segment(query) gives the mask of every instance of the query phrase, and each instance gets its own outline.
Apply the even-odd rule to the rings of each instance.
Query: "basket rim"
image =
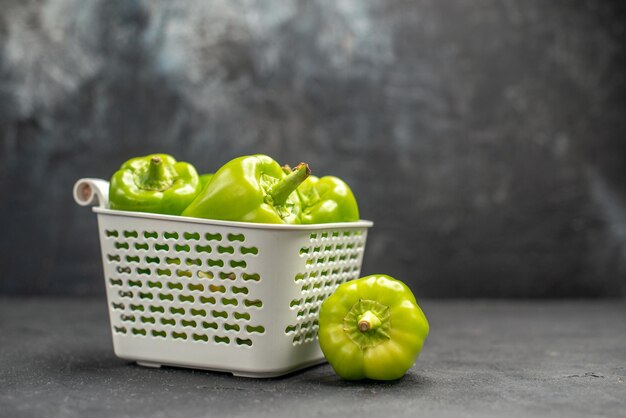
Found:
[[[109,209],[98,207],[93,207],[92,211],[96,213],[108,215],[149,219],[163,220],[182,223],[191,223],[209,225],[223,226],[246,229],[245,228],[272,230],[298,230],[302,231],[311,230],[347,228],[355,229],[356,228],[369,228],[373,227],[374,223],[368,220],[361,220],[354,222],[328,223],[318,224],[276,224],[256,223],[218,220],[198,218],[142,212],[135,212]]]

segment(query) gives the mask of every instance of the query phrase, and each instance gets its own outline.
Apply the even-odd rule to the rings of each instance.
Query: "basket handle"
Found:
[[[84,206],[92,205],[97,203],[100,208],[108,208],[109,201],[108,197],[109,191],[109,182],[101,179],[91,178],[83,178],[76,182],[73,188],[73,196],[77,204]]]

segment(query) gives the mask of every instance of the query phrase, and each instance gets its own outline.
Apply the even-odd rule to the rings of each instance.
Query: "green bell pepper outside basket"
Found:
[[[111,209],[147,212],[174,215],[180,215],[201,190],[201,184],[197,173],[193,165],[183,162],[177,162],[172,156],[165,154],[153,154],[142,157],[138,157],[126,161],[110,180],[109,199],[109,205]]]
[[[220,168],[214,175],[206,187],[184,211],[183,216],[233,221],[264,223],[279,223],[296,224],[300,223],[301,205],[296,189],[310,174],[310,169],[306,163],[299,164],[292,173],[286,174],[276,161],[265,155],[243,156],[230,161]]]
[[[347,380],[354,380],[367,378],[378,380],[394,380],[403,376],[414,363],[429,332],[429,326],[426,318],[409,288],[403,283],[386,275],[373,275],[344,283],[338,287],[334,293],[323,302],[319,315],[319,342],[324,355],[338,375]]]

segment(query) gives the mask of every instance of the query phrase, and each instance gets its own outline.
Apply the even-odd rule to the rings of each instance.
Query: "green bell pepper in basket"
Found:
[[[343,180],[333,176],[325,176],[320,178],[311,176],[297,189],[302,203],[302,212],[301,219],[303,224],[310,224],[340,222],[351,222],[359,220],[359,212],[356,200],[351,190]]]
[[[198,175],[201,183],[201,187],[204,188],[211,180],[214,174],[212,173],[208,173],[204,174]]]
[[[356,199],[349,186],[340,178],[333,176],[316,177],[311,175],[298,187],[297,191],[302,204],[302,211],[301,220],[302,224],[311,224],[341,222],[353,222],[359,220],[359,212]],[[283,169],[287,174],[292,170],[288,165],[284,165]]]
[[[310,169],[306,163],[299,164],[292,173],[286,174],[278,163],[267,155],[260,155],[245,156],[234,159],[224,165],[215,173],[206,187],[184,211],[182,216],[234,221],[264,223],[280,223],[295,224],[300,223],[301,204],[298,195],[294,191],[310,174]]]
[[[111,178],[109,194],[109,205],[111,209],[147,212],[174,215],[180,215],[202,189],[197,172],[191,164],[183,162],[177,162],[172,156],[164,154],[153,154],[143,157],[139,157],[128,160],[121,167]]]
[[[334,293],[323,302],[319,315],[319,343],[324,354],[338,375],[345,379],[352,380],[368,378],[378,380],[393,380],[402,377],[414,363],[429,332],[428,322],[409,288],[403,283],[386,275],[373,275],[344,283],[338,287]]]

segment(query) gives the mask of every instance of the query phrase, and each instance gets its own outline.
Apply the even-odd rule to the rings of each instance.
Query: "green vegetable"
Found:
[[[208,174],[203,174],[199,176],[200,181],[201,183],[201,187],[204,188],[209,183],[212,178],[214,174],[212,173],[206,173]]]
[[[319,343],[324,354],[336,373],[344,379],[353,380],[368,378],[378,380],[393,380],[402,377],[414,363],[429,332],[428,322],[409,288],[403,283],[386,275],[373,275],[344,283],[322,304],[319,315]]]
[[[300,223],[301,204],[298,195],[294,191],[310,174],[310,169],[306,163],[299,164],[292,173],[286,174],[278,163],[267,155],[256,155],[239,157],[227,163],[216,172],[208,185],[185,210],[181,215],[186,216],[222,220],[263,223],[284,223],[293,224]]]
[[[197,172],[191,164],[183,162],[177,162],[172,156],[164,154],[153,154],[143,157],[139,157],[128,160],[121,167],[111,178],[109,194],[109,206],[113,209],[157,213],[175,215],[180,215],[202,189]]]
[[[359,212],[356,200],[349,186],[342,179],[332,176],[325,176],[321,178],[310,176],[298,187],[298,191],[302,204],[302,212],[301,219],[303,224],[310,224],[340,222],[351,222],[359,220]]]

